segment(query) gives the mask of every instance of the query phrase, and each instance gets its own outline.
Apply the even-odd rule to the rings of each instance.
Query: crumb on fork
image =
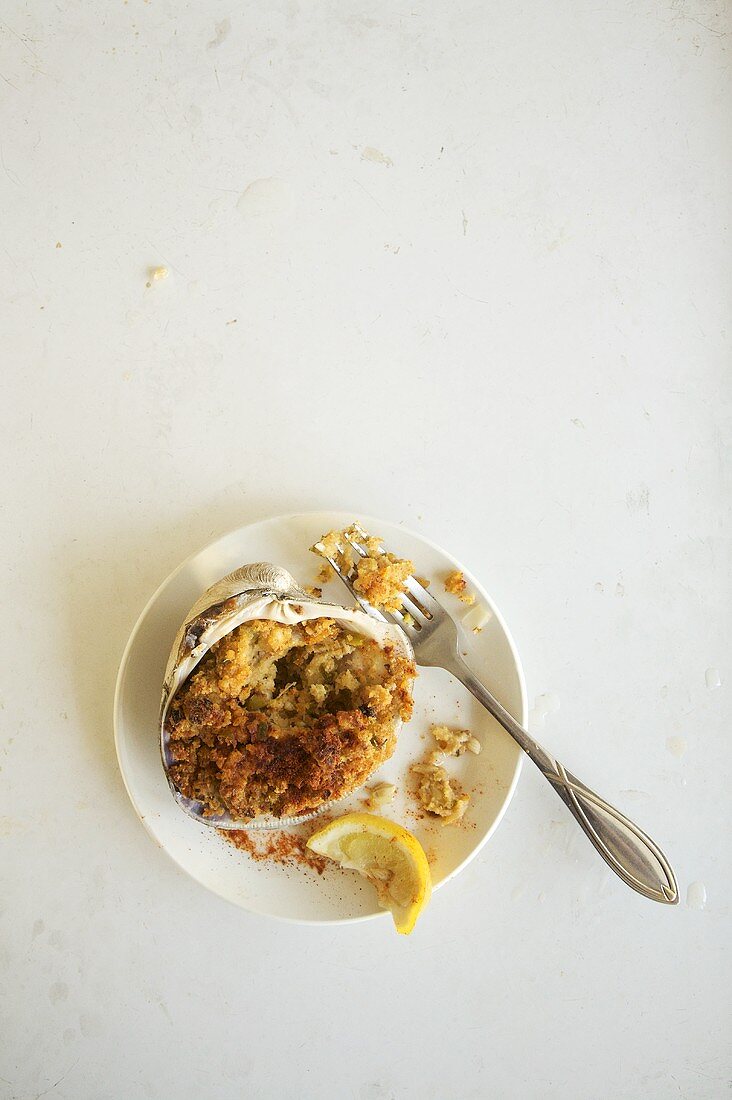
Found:
[[[350,576],[356,593],[374,608],[393,612],[401,610],[401,598],[405,591],[405,582],[414,570],[414,563],[381,549],[382,539],[372,536],[364,537],[356,524],[341,531],[330,531],[312,548],[314,552],[333,560],[339,569]],[[349,535],[365,547],[368,556],[362,557],[353,551],[348,541]],[[326,580],[331,574],[331,567],[327,561],[324,567],[327,571]],[[322,580],[322,569],[318,579]]]

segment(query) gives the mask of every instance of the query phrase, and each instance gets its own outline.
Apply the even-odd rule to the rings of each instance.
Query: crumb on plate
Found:
[[[382,781],[366,788],[368,795],[366,802],[367,807],[372,810],[378,810],[392,803],[396,794],[397,789],[395,785],[387,782]]]
[[[424,810],[440,818],[443,825],[456,824],[464,815],[470,800],[469,795],[462,793],[455,781],[450,779],[442,766],[429,762],[412,765],[411,772],[418,776],[417,795]]]
[[[475,596],[467,590],[467,584],[462,570],[454,570],[447,575],[444,581],[444,585],[445,591],[456,596],[464,603],[471,606],[475,601]]]
[[[440,751],[448,756],[461,756],[466,750],[476,755],[481,752],[481,743],[471,734],[470,730],[452,728],[442,725],[432,725],[431,731]]]
[[[169,274],[169,269],[164,266],[157,266],[149,269],[148,276],[148,280],[146,284],[148,288],[152,286],[153,282],[161,281],[167,278]]]

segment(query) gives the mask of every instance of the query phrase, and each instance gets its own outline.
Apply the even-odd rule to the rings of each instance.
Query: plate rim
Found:
[[[140,628],[159,595],[188,564],[212,546],[242,531],[277,521],[289,521],[327,514],[344,518],[344,522],[352,522],[355,517],[369,529],[379,529],[379,525],[398,528],[453,562],[457,568],[470,574],[474,586],[490,608],[505,636],[518,678],[521,715],[512,715],[525,726],[527,718],[528,698],[524,670],[515,641],[502,613],[481,582],[455,557],[432,539],[402,524],[361,513],[354,513],[338,510],[319,509],[300,512],[276,513],[232,528],[216,536],[190,553],[157,586],[143,607],[133,626],[122,653],[117,673],[113,701],[113,723],[115,750],[118,766],[126,792],[138,819],[153,842],[191,880],[226,903],[252,916],[271,919],[295,925],[318,926],[333,926],[357,924],[390,916],[387,910],[383,910],[351,917],[323,919],[296,917],[258,911],[241,904],[200,880],[163,845],[151,829],[130,788],[121,757],[120,738],[120,715],[121,697],[129,656]],[[502,821],[514,796],[524,763],[524,753],[518,748],[514,772],[499,812],[481,840],[460,863],[433,888],[435,892],[451,881],[473,861],[491,838]]]

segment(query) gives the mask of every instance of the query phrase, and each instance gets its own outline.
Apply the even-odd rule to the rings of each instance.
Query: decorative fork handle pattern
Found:
[[[571,774],[518,723],[459,658],[449,669],[511,735],[549,781],[596,849],[610,867],[628,886],[652,900],[667,904],[678,903],[678,888],[673,871],[662,851],[637,825]]]

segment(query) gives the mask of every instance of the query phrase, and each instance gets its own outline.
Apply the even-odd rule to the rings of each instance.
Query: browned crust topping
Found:
[[[200,801],[207,817],[227,812],[241,820],[270,814],[279,817],[305,813],[358,787],[394,752],[397,721],[411,717],[414,665],[394,649],[348,631],[331,618],[324,617],[291,626],[264,619],[244,624],[216,643],[176,697],[165,721],[173,763],[168,770],[176,787],[184,796]]]

